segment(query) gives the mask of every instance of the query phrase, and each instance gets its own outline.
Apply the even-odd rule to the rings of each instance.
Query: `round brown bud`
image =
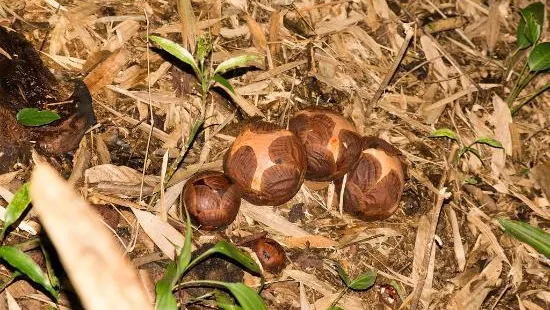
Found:
[[[209,230],[225,227],[234,221],[239,210],[241,197],[238,188],[231,179],[226,176],[221,172],[213,171],[203,171],[192,176],[186,183],[183,190],[184,205],[194,223],[201,226],[202,229]]]
[[[268,238],[260,238],[255,241],[253,249],[257,256],[260,262],[264,269],[272,273],[278,273],[284,268],[286,261],[286,256],[285,252],[283,248],[279,243],[272,239]]]
[[[244,199],[256,205],[279,205],[288,201],[296,194],[303,182],[306,166],[305,151],[298,138],[289,131],[267,122],[257,122],[245,126],[227,152],[224,159],[224,171],[239,187]]]
[[[397,210],[403,192],[404,182],[404,175],[402,162],[400,160],[398,150],[387,142],[377,137],[363,137],[362,142],[362,153],[354,168],[349,172],[344,191],[343,202],[343,206],[345,211],[363,220],[368,221],[381,220],[389,217]],[[341,188],[341,180],[337,183],[337,187]]]
[[[331,181],[343,177],[353,166],[357,160],[361,151],[360,144],[361,139],[353,125],[345,118],[328,109],[322,108],[308,108],[297,113],[289,122],[289,130],[299,137],[305,147],[307,159],[306,179],[314,181]]]

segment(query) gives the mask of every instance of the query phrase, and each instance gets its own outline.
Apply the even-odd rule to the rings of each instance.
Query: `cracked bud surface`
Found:
[[[255,122],[244,127],[226,154],[224,160],[224,172],[238,185],[244,199],[256,205],[279,205],[288,201],[296,194],[303,182],[306,168],[306,158],[304,149],[298,138],[291,132],[271,123],[263,122]]]
[[[301,140],[305,147],[307,158],[307,169],[305,179],[318,182],[327,181],[331,181],[343,177],[353,166],[359,157],[361,150],[361,138],[352,123],[343,117],[328,109],[315,107],[317,108],[309,108],[298,112],[289,122],[289,130],[293,132]]]
[[[404,172],[403,165],[399,157],[399,151],[393,146],[380,138],[368,136],[362,138],[362,152],[355,166],[349,174],[345,186],[343,197],[343,204],[344,210],[362,220],[367,221],[381,220],[390,217],[398,209],[404,186]],[[341,179],[337,184],[338,193],[342,185]]]
[[[285,266],[286,262],[286,256],[285,252],[283,248],[279,243],[274,240],[270,238],[260,238],[254,243],[253,249],[257,256],[263,268],[272,273],[276,274],[280,272]]]
[[[184,205],[192,219],[196,224],[201,225],[201,229],[208,230],[212,230],[225,227],[234,221],[240,208],[241,198],[237,185],[229,178],[221,172],[215,171],[204,171],[196,174],[187,181],[184,187],[183,192]]]

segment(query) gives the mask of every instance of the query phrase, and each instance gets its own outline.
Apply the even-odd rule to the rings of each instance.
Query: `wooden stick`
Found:
[[[422,264],[419,270],[419,275],[418,282],[413,293],[413,299],[411,307],[411,310],[416,310],[418,306],[426,280],[427,275],[428,271],[428,267],[433,246],[435,239],[434,239],[436,231],[438,221],[446,194],[446,188],[442,186],[445,184],[447,177],[447,173],[445,172],[440,180],[438,188],[440,189],[433,209],[432,214],[430,221],[430,236],[428,244],[425,250],[423,259],[422,260]]]
[[[409,28],[406,32],[405,38],[403,43],[389,71],[384,78],[379,87],[370,101],[364,109],[366,115],[369,115],[380,99],[384,91],[390,82],[398,68],[406,52],[414,33],[413,27],[409,27]]]

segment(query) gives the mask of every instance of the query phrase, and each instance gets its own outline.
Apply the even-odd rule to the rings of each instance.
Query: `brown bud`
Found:
[[[254,244],[253,249],[261,263],[264,269],[272,273],[278,273],[284,268],[286,261],[286,255],[284,250],[282,246],[274,240],[269,238],[258,238]]]
[[[344,210],[360,219],[367,221],[381,220],[390,217],[397,209],[403,192],[404,180],[403,166],[399,158],[399,151],[387,142],[377,137],[363,137],[362,142],[362,152],[358,161],[353,169],[349,172],[344,192],[343,201]],[[341,188],[341,180],[336,185]]]
[[[245,126],[227,152],[224,159],[224,171],[239,187],[244,199],[256,205],[280,205],[291,199],[297,192],[303,182],[306,166],[305,151],[298,138],[289,131],[270,123],[258,122]]]
[[[213,171],[203,171],[190,178],[185,185],[183,192],[184,204],[190,215],[194,223],[202,226],[201,228],[207,230],[212,230],[224,227],[233,222],[237,215],[240,205],[240,196],[238,188],[231,179],[226,176],[221,172]]]
[[[360,151],[360,137],[357,133],[355,127],[345,118],[328,109],[322,108],[308,108],[297,113],[289,122],[289,130],[298,136],[305,146],[307,161],[306,179],[314,181],[331,181],[340,178],[349,171],[359,157]]]

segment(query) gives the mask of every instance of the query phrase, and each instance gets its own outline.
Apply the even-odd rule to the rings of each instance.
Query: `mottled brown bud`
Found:
[[[212,230],[225,227],[234,221],[239,210],[241,197],[238,188],[231,179],[226,176],[221,172],[213,171],[205,171],[197,174],[190,178],[185,185],[183,192],[184,204],[190,215],[193,222],[201,226],[202,229],[208,230]]]
[[[245,126],[227,152],[224,159],[224,171],[239,187],[244,199],[256,205],[279,205],[288,201],[296,194],[304,180],[306,165],[305,151],[298,138],[289,131],[270,123],[258,122]]]
[[[289,122],[289,130],[299,137],[305,147],[307,159],[306,179],[314,181],[331,181],[343,177],[344,174],[348,172],[358,159],[360,152],[360,137],[357,133],[355,127],[347,120],[343,117],[330,110],[322,108],[308,108],[297,113]]]
[[[381,220],[390,217],[398,208],[403,191],[404,183],[404,175],[402,162],[400,160],[398,150],[387,142],[377,137],[363,137],[362,144],[362,153],[354,168],[349,172],[344,191],[343,202],[343,206],[345,211],[363,220],[368,221]],[[341,179],[337,184],[339,193],[341,186]]]
[[[286,255],[284,250],[282,246],[274,240],[269,238],[260,238],[255,241],[253,249],[261,263],[263,268],[268,271],[272,273],[278,273],[284,268],[286,261]]]

